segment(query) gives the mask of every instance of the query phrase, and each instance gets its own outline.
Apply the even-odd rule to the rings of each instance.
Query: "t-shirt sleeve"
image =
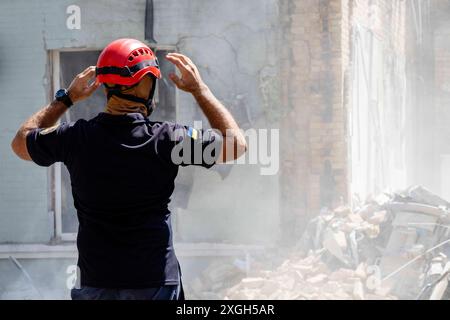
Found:
[[[221,134],[217,130],[211,129],[204,130],[170,123],[164,123],[160,129],[160,137],[158,141],[157,150],[158,154],[171,163],[175,165],[184,166],[200,166],[208,169],[214,166],[221,153],[223,138]]]
[[[48,167],[56,162],[65,162],[70,150],[70,135],[74,124],[70,124],[62,123],[64,124],[57,125],[50,128],[42,129],[35,129],[29,132],[26,139],[28,152],[33,161],[40,166]]]

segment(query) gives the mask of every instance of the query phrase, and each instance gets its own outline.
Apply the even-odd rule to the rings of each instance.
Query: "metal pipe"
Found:
[[[394,276],[398,273],[412,264],[427,254],[439,248],[448,243],[450,243],[450,239],[449,239],[445,241],[428,250],[427,251],[411,260],[410,261],[394,271],[381,280],[382,282]]]
[[[9,256],[9,258],[13,263],[22,273],[33,289],[34,290],[35,290],[39,297],[42,299],[44,298],[43,294],[38,290],[33,281],[28,273],[19,262],[17,259],[12,256]]]

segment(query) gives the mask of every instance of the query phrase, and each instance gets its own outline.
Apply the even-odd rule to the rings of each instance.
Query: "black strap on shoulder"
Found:
[[[149,100],[146,106],[147,108],[147,117],[151,117],[149,116],[153,113],[155,106],[155,105],[153,102],[154,95],[156,90],[157,82],[157,78],[152,75],[153,81],[153,85],[150,92],[149,99]]]
[[[135,65],[130,67],[127,66],[123,67],[110,66],[99,68],[96,69],[96,75],[100,75],[113,74],[118,75],[122,77],[131,77],[137,72],[147,67],[151,66],[155,67],[159,67],[159,63],[156,57],[154,59],[150,60],[146,60]]]

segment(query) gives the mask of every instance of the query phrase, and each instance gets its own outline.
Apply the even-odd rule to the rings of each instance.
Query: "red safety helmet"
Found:
[[[119,39],[109,44],[102,52],[99,57],[96,70],[97,80],[101,83],[107,83],[130,86],[138,83],[145,75],[150,74],[159,79],[161,78],[161,74],[156,56],[150,48],[140,41],[133,39]]]

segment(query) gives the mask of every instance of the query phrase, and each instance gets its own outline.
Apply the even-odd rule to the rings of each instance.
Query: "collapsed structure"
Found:
[[[293,251],[285,255],[284,261],[271,271],[266,261],[278,261],[283,254],[275,254],[255,259],[247,270],[237,261],[227,265],[222,263],[213,264],[198,278],[191,283],[189,288],[194,298],[215,299],[345,299],[371,300],[388,299],[446,299],[450,297],[448,287],[450,268],[448,257],[450,253],[450,203],[433,194],[421,187],[413,187],[402,192],[381,194],[353,208],[342,206],[332,211],[325,209],[309,223],[307,230]]]
[[[120,37],[148,38],[155,49],[165,75],[174,72],[163,57],[169,52],[176,51],[190,55],[244,128],[280,129],[280,173],[272,177],[260,177],[256,166],[213,167],[213,175],[193,168],[182,170],[172,204],[176,242],[196,249],[204,259],[217,260],[224,252],[203,248],[203,243],[266,244],[281,238],[288,244],[298,240],[309,220],[325,206],[332,208],[355,193],[365,196],[388,187],[394,189],[419,183],[450,199],[450,146],[446,138],[449,134],[450,72],[450,1],[356,0],[319,0],[185,1],[175,0],[153,1],[155,22],[145,17],[145,4],[152,0],[109,1],[106,7],[99,1],[78,0],[77,5],[90,12],[80,31],[65,30],[67,3],[55,0],[45,2],[1,1],[0,6],[6,34],[2,43],[6,51],[15,53],[3,57],[4,74],[32,74],[20,95],[11,95],[25,83],[5,78],[1,86],[5,105],[15,105],[0,118],[4,155],[10,155],[9,137],[32,107],[46,103],[55,88],[67,86],[77,71],[97,61],[99,48]],[[69,298],[66,287],[67,267],[76,263],[77,252],[75,242],[78,226],[70,190],[70,178],[63,166],[57,165],[47,171],[35,169],[29,174],[20,174],[24,168],[10,156],[2,158],[2,203],[0,221],[0,297],[36,297],[36,290],[23,292],[24,275],[8,258],[15,257],[20,261],[46,297]],[[417,246],[401,262],[398,255],[379,252],[394,227],[388,222],[377,224],[372,219],[391,218],[389,210],[376,210],[376,217],[358,219],[359,211],[339,208],[333,212],[325,211],[310,226],[304,244],[290,255],[277,253],[247,261],[233,260],[228,264],[214,263],[187,290],[191,297],[231,297],[246,286],[254,286],[246,295],[258,297],[259,281],[246,281],[232,290],[243,278],[272,279],[285,270],[276,268],[289,258],[286,271],[297,265],[310,264],[311,256],[327,266],[326,276],[342,269],[356,271],[362,263],[371,282],[377,266],[385,277],[429,245]],[[199,119],[198,108],[185,94],[178,95],[170,82],[161,82],[154,119],[191,123]],[[70,110],[68,121],[92,117],[103,110],[104,102],[98,96],[87,107]],[[396,283],[390,294],[403,298],[406,285],[399,278],[416,269],[407,267],[383,281]],[[194,266],[183,276],[196,277],[202,258],[179,249],[181,264]],[[298,279],[298,286],[267,292],[267,297],[282,298],[307,286]],[[397,226],[395,234],[405,242],[413,242],[417,231]],[[365,278],[362,282],[366,300],[379,294],[367,288]],[[300,271],[306,282],[316,271]],[[258,274],[257,270],[276,270],[269,274]],[[353,290],[350,285],[344,288],[353,299]],[[121,7],[126,14],[114,14]],[[313,287],[330,283],[326,279]],[[412,292],[409,297],[416,298],[420,293]],[[420,233],[430,232],[422,225]],[[304,298],[321,298],[313,294]]]

